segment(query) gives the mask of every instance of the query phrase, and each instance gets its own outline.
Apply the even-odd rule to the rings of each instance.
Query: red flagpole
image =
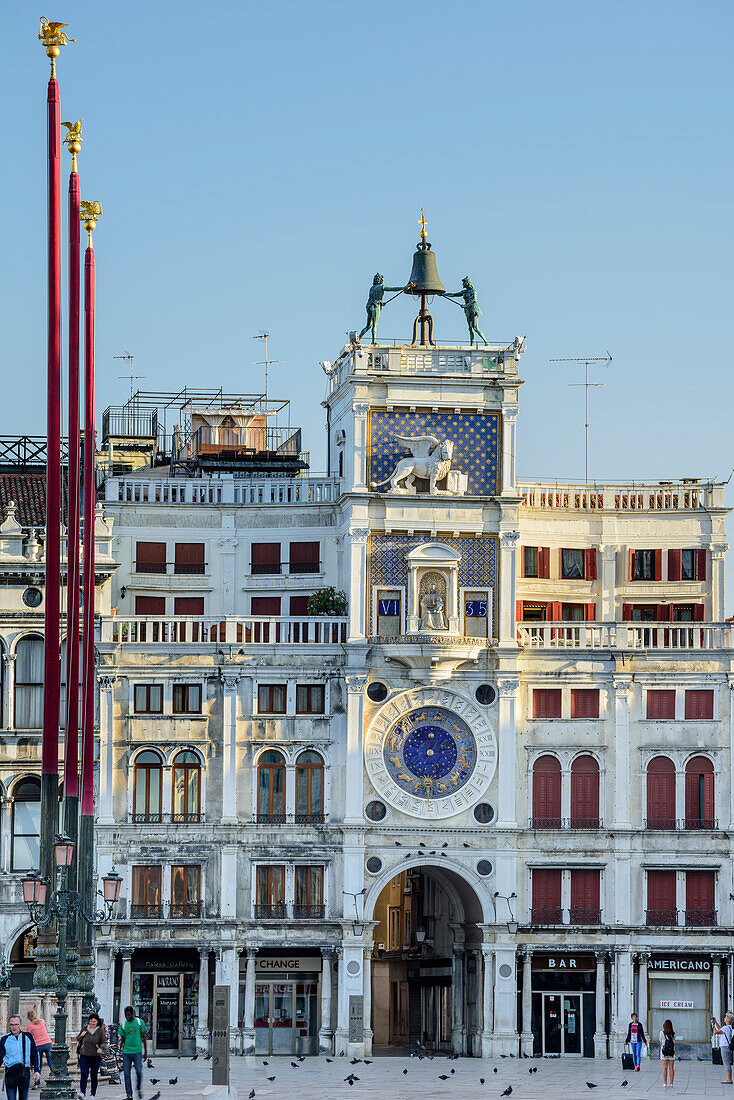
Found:
[[[85,386],[84,409],[84,505],[83,550],[84,555],[82,632],[83,638],[83,710],[81,816],[91,818],[93,811],[94,736],[95,700],[94,636],[95,592],[95,450],[94,351],[95,271],[94,253],[90,233],[85,255],[84,283],[85,295]]]

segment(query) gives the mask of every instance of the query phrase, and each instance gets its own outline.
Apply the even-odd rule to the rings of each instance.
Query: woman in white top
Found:
[[[711,1022],[714,1034],[718,1036],[718,1041],[722,1059],[722,1064],[725,1070],[726,1075],[726,1079],[723,1083],[732,1084],[732,1061],[733,1053],[730,1045],[734,1031],[732,1024],[734,1020],[732,1013],[725,1013],[724,1022],[721,1027],[714,1017]]]

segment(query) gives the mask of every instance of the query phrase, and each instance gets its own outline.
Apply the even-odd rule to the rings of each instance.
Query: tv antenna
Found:
[[[133,372],[133,355],[126,352],[120,355],[114,356],[115,359],[121,359],[126,361],[129,363],[130,371],[129,378],[130,382],[130,402],[132,403],[134,392],[134,380],[141,380],[148,376],[135,376]],[[116,376],[121,379],[129,377],[126,374],[125,376]]]
[[[612,355],[607,351],[605,356],[599,357],[575,357],[553,358],[548,362],[571,362],[585,365],[585,383],[570,383],[568,387],[584,387],[585,391],[585,483],[588,484],[589,478],[589,389],[603,387],[605,383],[589,382],[589,364],[597,362],[603,362],[608,364],[612,362]]]
[[[278,364],[280,361],[274,360],[270,360],[268,356],[268,348],[269,332],[263,331],[253,337],[255,339],[264,341],[265,357],[263,361],[259,361],[254,365],[263,365],[265,368],[265,395],[266,419],[268,415],[268,395],[269,373],[269,366]]]

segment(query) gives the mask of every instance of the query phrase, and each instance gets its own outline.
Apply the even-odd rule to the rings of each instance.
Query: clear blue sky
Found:
[[[105,213],[96,234],[98,277],[98,406],[125,399],[124,366],[112,356],[130,349],[144,388],[175,390],[185,383],[252,391],[262,385],[258,330],[272,332],[274,390],[291,397],[318,470],[323,466],[320,358],[334,358],[348,329],[362,326],[367,289],[376,269],[392,284],[407,280],[422,205],[444,283],[453,290],[468,271],[479,291],[485,334],[499,340],[527,333],[519,438],[519,471],[526,476],[583,477],[583,389],[568,389],[581,372],[549,358],[613,353],[614,363],[591,374],[606,385],[592,392],[591,474],[601,478],[727,477],[734,461],[730,439],[733,149],[731,115],[734,8],[728,0],[584,0],[357,3],[282,0],[272,4],[131,2],[115,5],[66,0],[44,14],[68,22],[78,42],[64,50],[59,66],[63,119],[85,118],[80,167],[83,195],[101,200]],[[43,431],[45,218],[44,135],[46,60],[38,40],[36,11],[18,3],[5,9],[0,92],[4,104],[3,249],[0,301],[6,393],[0,412],[0,433]],[[403,338],[411,329],[410,303],[399,302],[383,315],[382,333]],[[463,320],[455,305],[437,304],[437,337],[463,337]]]

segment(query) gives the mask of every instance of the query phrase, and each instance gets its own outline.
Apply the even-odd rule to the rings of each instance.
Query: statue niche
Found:
[[[433,572],[424,574],[420,582],[419,593],[420,621],[419,629],[426,632],[447,630],[446,611],[446,581],[440,574]]]

